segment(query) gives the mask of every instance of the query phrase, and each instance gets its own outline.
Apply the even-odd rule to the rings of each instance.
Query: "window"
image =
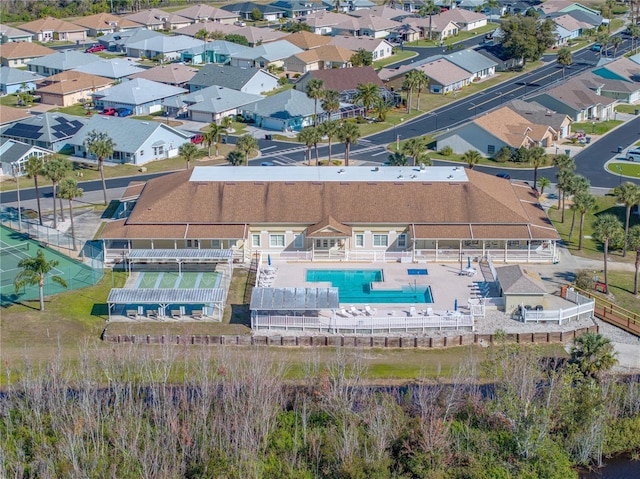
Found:
[[[490,154],[495,154],[495,145],[488,145],[487,149],[487,153]]]
[[[294,242],[293,244],[294,248],[303,248],[304,244],[304,238],[302,234],[297,234],[299,235],[295,235]]]
[[[211,240],[211,248],[216,249],[220,249],[221,247],[221,240],[217,239],[213,239],[215,240]]]
[[[387,247],[388,245],[388,235],[384,234],[374,234],[373,237],[373,246],[376,247]]]
[[[356,234],[355,237],[355,246],[358,247],[364,247],[364,235],[362,234]]]
[[[260,247],[261,245],[261,238],[260,234],[252,234],[251,239],[251,243],[252,247]]]
[[[187,248],[199,248],[199,240],[197,239],[193,239],[195,240],[187,240],[186,242]]]
[[[285,243],[285,235],[283,234],[273,234],[269,236],[269,241],[270,247],[284,247]]]
[[[401,248],[405,248],[407,243],[406,238],[406,234],[401,234],[398,236],[397,243],[398,247]]]

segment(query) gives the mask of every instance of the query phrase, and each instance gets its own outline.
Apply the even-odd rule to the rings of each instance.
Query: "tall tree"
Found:
[[[208,156],[211,156],[211,151],[210,149],[212,144],[215,144],[215,157],[219,156],[219,144],[222,134],[225,130],[224,126],[215,122],[209,124],[209,129],[205,132],[203,136],[204,140],[208,147]]]
[[[339,139],[345,144],[345,149],[344,158],[345,166],[349,166],[349,157],[350,149],[352,145],[358,145],[358,140],[361,135],[359,127],[355,123],[349,122],[344,122],[339,130],[338,135]]]
[[[381,95],[380,91],[380,87],[374,83],[361,84],[362,83],[357,85],[357,90],[353,98],[356,103],[360,103],[364,106],[366,113],[372,108],[376,101]]]
[[[412,70],[407,72],[403,83],[403,88],[407,93],[407,114],[410,114],[411,112],[412,95],[413,91],[416,87],[418,71],[416,70]]]
[[[306,89],[306,93],[309,98],[314,100],[314,116],[313,125],[317,127],[317,112],[318,100],[321,100],[324,96],[325,92],[324,87],[324,82],[323,80],[312,78],[307,84]]]
[[[408,163],[407,159],[407,155],[403,152],[394,152],[388,156],[388,159],[389,165],[394,166],[406,166]]]
[[[406,141],[403,145],[401,151],[407,155],[412,157],[412,165],[416,167],[418,156],[425,151],[426,147],[426,141],[424,137],[414,137]]]
[[[241,165],[244,160],[244,154],[240,151],[236,149],[233,149],[227,156],[227,161],[233,166],[237,166]]]
[[[386,121],[387,114],[391,109],[391,105],[387,102],[383,96],[377,97],[377,99],[373,107],[373,112],[375,113],[377,120],[382,122]]]
[[[616,35],[611,37],[611,42],[610,42],[614,49],[614,51],[613,56],[616,57],[618,49],[621,45],[623,41],[622,37]]]
[[[630,215],[632,207],[640,204],[640,185],[637,185],[631,182],[626,182],[613,189],[613,193],[617,201],[625,205],[626,210],[625,215],[624,235],[627,239],[630,225]],[[623,246],[623,257],[626,257],[627,247],[626,240]]]
[[[226,116],[221,119],[221,125],[224,129],[225,138],[225,142],[229,143],[228,142],[228,134],[233,122],[233,120],[231,116]]]
[[[209,35],[208,29],[202,28],[195,33],[194,38],[199,39],[203,41],[205,41],[208,39]]]
[[[563,79],[565,75],[565,67],[572,65],[573,61],[573,56],[571,50],[567,47],[563,47],[558,50],[557,57],[557,63],[562,66],[563,74]]]
[[[426,0],[420,7],[419,12],[419,16],[424,17],[429,16],[428,35],[428,39],[432,40],[433,27],[432,26],[432,18],[433,14],[439,11],[439,7],[436,6],[433,0]]]
[[[588,191],[584,191],[576,194],[573,199],[573,205],[578,213],[580,214],[579,231],[578,250],[582,251],[584,232],[584,220],[586,213],[595,210],[597,205],[595,197]]]
[[[312,126],[303,128],[298,134],[297,138],[299,142],[304,143],[307,148],[306,160],[309,165],[311,164],[311,148],[315,146],[316,148],[316,166],[319,166],[319,161],[317,149],[317,143],[321,140],[321,135],[318,128]]]
[[[429,83],[429,79],[425,72],[421,70],[416,70],[415,81],[415,88],[417,95],[417,101],[416,110],[420,111],[420,105],[421,93],[424,89],[428,87]]]
[[[539,177],[537,181],[537,185],[540,189],[540,195],[544,195],[544,189],[549,186],[551,185],[551,181],[548,178],[544,177]]]
[[[600,334],[588,332],[574,340],[574,345],[571,351],[571,362],[575,363],[586,378],[598,378],[602,373],[607,371],[613,367],[617,362],[615,353],[612,342]]]
[[[249,155],[258,150],[258,145],[257,141],[254,137],[249,134],[245,134],[239,138],[236,144],[236,148],[244,154],[245,158],[245,162],[248,167]]]
[[[613,214],[608,213],[598,216],[593,225],[593,237],[598,241],[603,243],[604,280],[606,293],[608,293],[608,256],[609,248],[612,243],[615,244],[622,240],[624,233],[623,226],[619,219]]]
[[[538,189],[537,188],[538,169],[543,166],[547,164],[547,156],[546,152],[544,148],[539,146],[533,146],[529,148],[528,155],[528,159],[534,168],[534,176],[533,185],[534,189]]]
[[[335,120],[330,120],[321,124],[319,127],[320,134],[327,137],[328,141],[328,164],[331,165],[332,145],[332,139],[338,135],[341,126],[339,121]]]
[[[640,225],[636,225],[630,229],[628,234],[627,241],[629,250],[636,252],[635,265],[634,281],[634,285],[633,294],[638,297],[638,288],[640,268]]]
[[[186,169],[190,169],[190,164],[191,160],[195,159],[198,153],[198,149],[196,145],[190,142],[186,142],[179,146],[178,150],[178,154],[186,161]]]
[[[84,141],[84,146],[86,150],[97,158],[98,164],[98,168],[100,173],[102,185],[104,201],[104,205],[107,206],[107,192],[104,174],[104,160],[113,154],[116,144],[112,138],[107,133],[96,130],[89,131]]]
[[[567,170],[573,172],[576,168],[575,162],[572,158],[564,154],[556,155],[553,160],[553,165],[557,167],[558,171],[557,176],[559,181],[561,175],[563,174],[562,172]],[[558,190],[558,200],[557,209],[560,210],[562,206],[563,193],[559,187]],[[560,184],[560,181],[557,182]]]
[[[640,26],[634,21],[632,21],[630,25],[628,27],[628,32],[631,37],[631,52],[634,53],[637,48],[637,41],[640,36]]]
[[[562,170],[558,172],[558,181],[556,187],[559,193],[559,198],[561,198],[561,204],[560,208],[561,214],[561,222],[564,223],[565,217],[565,209],[567,192],[571,187],[571,183],[574,179],[575,175],[574,171],[568,170]]]
[[[469,150],[463,154],[462,159],[462,160],[468,165],[469,169],[473,169],[475,165],[479,163],[480,159],[482,158],[480,154],[477,150]]]
[[[324,96],[323,96],[321,104],[322,109],[328,113],[327,121],[331,119],[333,114],[338,112],[340,109],[340,93],[335,90],[325,90]]]
[[[589,192],[590,186],[591,186],[589,180],[585,177],[581,175],[574,175],[568,185],[567,194],[574,197],[579,194]],[[574,229],[576,213],[578,212],[578,208],[574,201],[571,206],[572,212],[572,218],[570,230],[569,235],[569,241],[571,241]]]
[[[38,285],[39,289],[40,311],[44,311],[44,286],[48,273],[59,264],[58,260],[47,261],[45,257],[42,249],[38,249],[37,253],[35,257],[25,258],[18,263],[18,267],[22,269],[16,276],[14,282],[16,295],[25,286]],[[54,274],[50,279],[55,282],[66,288],[67,284],[63,278]]]
[[[351,56],[349,60],[353,67],[369,66],[373,64],[373,56],[372,52],[370,52],[362,48],[360,48]]]
[[[526,66],[526,61],[536,61],[540,59],[544,53],[546,49],[551,47],[556,41],[555,30],[555,24],[549,19],[539,22],[534,16],[511,16],[501,23],[500,29],[502,30],[503,34],[501,38],[501,42],[506,54],[512,58],[521,59]]]
[[[34,180],[34,184],[36,196],[39,224],[41,227],[43,224],[42,218],[41,201],[39,189],[39,176],[43,174],[44,165],[44,161],[42,157],[31,156],[25,164],[25,173],[27,177]]]
[[[71,162],[65,158],[57,156],[54,156],[45,162],[43,171],[45,176],[52,181],[53,199],[53,228],[57,229],[57,210],[56,205],[57,191],[57,187],[60,181],[65,178],[72,168]],[[61,221],[64,221],[64,217],[62,205],[62,198],[59,198],[61,218]]]
[[[60,184],[59,195],[60,198],[68,200],[69,208],[69,214],[71,226],[72,245],[74,251],[77,249],[73,211],[73,200],[82,197],[83,193],[83,189],[79,188],[77,180],[68,176],[62,180]]]

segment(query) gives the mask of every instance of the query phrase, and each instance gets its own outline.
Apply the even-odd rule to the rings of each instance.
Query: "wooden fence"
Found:
[[[214,346],[225,345],[254,346],[299,347],[346,347],[369,348],[421,348],[425,349],[453,347],[477,344],[488,345],[495,342],[497,337],[493,334],[464,333],[456,335],[437,337],[405,336],[351,336],[333,335],[287,336],[233,335],[223,336],[199,335],[180,336],[172,335],[103,335],[103,341],[118,343],[192,345],[210,345]],[[524,344],[567,343],[588,332],[597,333],[598,329],[595,325],[588,328],[581,328],[569,331],[557,332],[516,333],[503,335],[506,341]]]

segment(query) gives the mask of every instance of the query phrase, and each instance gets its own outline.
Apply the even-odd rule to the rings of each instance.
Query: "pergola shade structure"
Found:
[[[126,316],[130,319],[140,319],[144,318],[161,320],[167,317],[174,319],[180,319],[191,316],[195,319],[221,319],[225,301],[225,288],[198,289],[140,288],[113,288],[110,292],[107,301],[109,312],[109,320],[115,315]]]
[[[232,266],[232,251],[225,249],[138,249],[129,251],[127,255],[129,273],[131,273],[132,264],[139,263],[154,263],[159,264],[176,263],[180,274],[182,271],[182,265],[186,263],[200,264],[217,263],[226,263]]]

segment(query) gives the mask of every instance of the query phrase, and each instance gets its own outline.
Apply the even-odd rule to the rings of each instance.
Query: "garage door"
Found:
[[[262,124],[262,128],[273,130],[282,131],[286,123],[282,120],[271,118],[267,118],[263,120]]]

